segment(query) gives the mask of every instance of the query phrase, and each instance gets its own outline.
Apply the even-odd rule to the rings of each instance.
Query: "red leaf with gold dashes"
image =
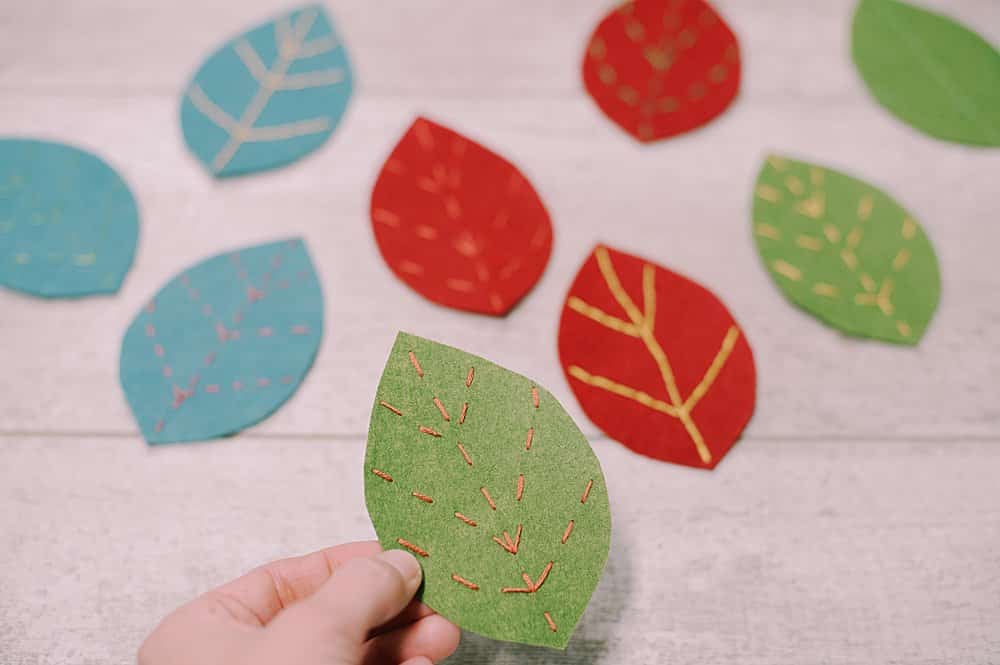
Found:
[[[371,200],[371,215],[375,237],[385,262],[403,282],[432,302],[457,309],[499,316],[507,314],[532,288],[543,272],[551,252],[553,232],[547,210],[531,184],[513,164],[462,135],[424,118],[417,118],[390,155],[376,181]]]
[[[725,22],[708,3],[701,0],[635,0],[621,5],[605,17],[592,35],[583,59],[583,77],[587,91],[606,115],[641,142],[651,142],[684,133],[707,123],[725,110],[737,94],[740,78],[740,56],[736,37]]]
[[[687,278],[635,256],[598,246],[585,262],[572,285],[563,309],[558,338],[560,359],[570,385],[587,416],[606,433],[638,453],[661,460],[702,468],[714,468],[739,437],[755,408],[756,376],[752,353],[744,335],[725,305],[711,292]]]

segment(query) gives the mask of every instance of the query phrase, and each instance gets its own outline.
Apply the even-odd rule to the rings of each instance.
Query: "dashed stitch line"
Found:
[[[573,530],[575,524],[574,520],[570,520],[565,530],[561,540],[561,544],[565,544],[569,538]]]
[[[517,483],[516,492],[516,501],[521,501],[523,495],[524,487],[524,474],[519,474]]]
[[[443,418],[446,422],[450,422],[450,417],[442,402],[438,397],[434,397],[433,401],[435,405],[441,414]]]
[[[458,442],[457,445],[458,450],[459,450],[468,466],[474,466],[470,456],[461,442]]]
[[[593,481],[592,479],[588,481],[581,498],[581,504],[585,504],[593,485]]]
[[[440,432],[437,431],[432,428],[421,425],[417,428],[420,432],[436,438],[438,438],[442,436]]]
[[[474,583],[456,574],[452,574],[451,579],[460,584],[474,591],[478,591],[480,587]]]
[[[409,358],[411,363],[415,369],[417,373],[418,377],[422,378],[424,376],[424,372],[414,352],[409,350]]]
[[[477,523],[473,520],[469,518],[461,513],[456,511],[454,514],[454,516],[466,524],[473,527],[477,527]]]
[[[474,378],[474,367],[470,366],[467,375],[465,383],[466,387],[470,388],[473,382]]]
[[[397,543],[402,546],[414,553],[420,556],[425,558],[429,556],[429,552],[410,542],[406,540],[401,538],[397,538]]]
[[[549,627],[552,632],[557,632],[557,627],[552,618],[549,612],[545,611],[547,612],[543,612],[543,615]]]
[[[403,413],[397,408],[387,402],[383,400],[380,400],[379,404],[383,407],[387,409],[392,412],[398,416],[403,416]]]
[[[532,389],[532,400],[534,408],[537,409],[539,408],[539,396],[537,387],[533,386]]]
[[[432,504],[435,502],[431,497],[416,491],[412,491],[412,496],[425,503]]]
[[[525,450],[530,451],[532,445],[534,432],[534,427],[528,429],[525,442]]]
[[[496,504],[485,486],[481,487],[481,492],[484,497],[493,511],[497,510]]]
[[[372,468],[371,470],[373,474],[390,483],[394,482],[393,477],[389,474],[376,468]]]
[[[459,424],[464,424],[467,413],[469,406],[468,402],[464,403],[460,415],[459,420]]]

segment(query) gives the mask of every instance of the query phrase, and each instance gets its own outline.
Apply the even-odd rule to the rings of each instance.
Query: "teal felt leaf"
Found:
[[[1000,53],[978,34],[942,15],[896,0],[861,0],[854,17],[852,33],[852,55],[860,73],[875,99],[901,120],[930,135],[944,140],[979,146],[1000,146]]]
[[[68,145],[38,140],[9,138],[0,140],[0,285],[43,297],[74,297],[117,292],[132,263],[138,236],[138,208],[129,188],[111,167],[95,155]]]
[[[232,434],[266,418],[294,393],[313,363],[323,331],[323,303],[321,289],[304,243],[298,238],[248,248],[212,257],[183,271],[164,286],[140,311],[125,334],[120,355],[120,378],[126,397],[146,441],[154,444],[208,439]]]
[[[275,168],[294,161],[319,148],[330,136],[343,115],[352,91],[352,72],[344,49],[325,11],[317,4],[295,11],[255,28],[228,42],[204,62],[185,91],[181,111],[181,122],[186,142],[193,153],[215,176],[222,177]]]
[[[565,648],[601,576],[609,549],[611,512],[602,469],[584,436],[552,395],[531,380],[478,357],[416,336],[400,333],[390,354],[374,400],[365,461],[365,490],[368,509],[383,548],[404,548],[416,554],[424,569],[422,601],[459,627],[496,639]]]

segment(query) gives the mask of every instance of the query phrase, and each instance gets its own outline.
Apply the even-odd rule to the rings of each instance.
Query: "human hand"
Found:
[[[430,665],[450,655],[458,647],[460,629],[412,598],[421,584],[421,568],[412,555],[399,549],[382,552],[377,542],[359,542],[337,546],[300,557],[272,562],[205,594],[170,614],[144,642],[138,653],[138,665],[397,665]]]

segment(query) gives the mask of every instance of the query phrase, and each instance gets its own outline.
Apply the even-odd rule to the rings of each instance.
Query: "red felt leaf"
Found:
[[[598,245],[578,273],[564,305],[559,332],[559,356],[570,385],[587,416],[605,432],[638,453],[661,460],[703,468],[714,468],[739,437],[754,410],[756,375],[751,351],[742,331],[722,302],[712,293],[689,279],[636,257]]]
[[[535,285],[546,265],[551,252],[553,232],[549,216],[535,189],[513,164],[460,134],[423,118],[417,118],[392,152],[379,175],[372,194],[371,214],[375,237],[384,260],[401,280],[432,302],[458,309],[493,315],[505,315]]]
[[[685,132],[705,124],[724,111],[737,94],[740,78],[740,56],[736,38],[730,28],[708,3],[701,0],[634,0],[618,7],[603,19],[591,37],[583,61],[583,76],[586,89],[606,115],[640,141],[651,142]]]

